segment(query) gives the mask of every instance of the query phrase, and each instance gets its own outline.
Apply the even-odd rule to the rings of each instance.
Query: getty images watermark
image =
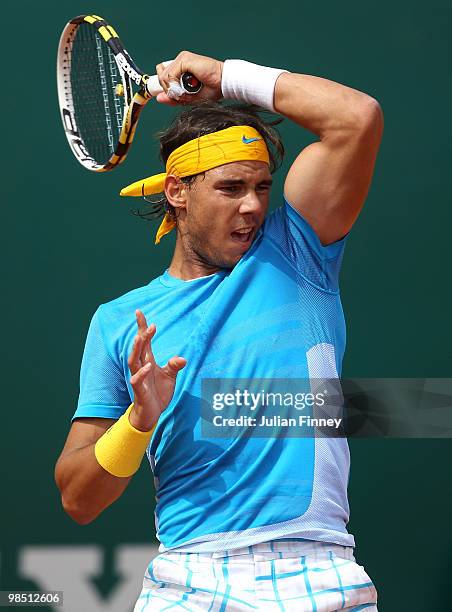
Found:
[[[287,413],[287,407],[302,412],[305,408],[324,407],[327,401],[327,391],[314,393],[263,391],[254,392],[247,389],[236,389],[231,392],[215,392],[212,399],[212,408],[216,411],[222,411],[233,406],[249,411],[249,414],[241,414],[237,417],[226,416],[218,414],[214,416],[212,421],[214,426],[219,427],[223,426],[268,427],[280,426],[287,427],[295,427],[299,426],[316,427],[333,426],[337,428],[341,425],[342,418],[315,418],[307,414],[300,414],[293,416],[283,416],[279,414],[269,414],[260,410],[264,408],[277,408]]]
[[[341,413],[341,402],[337,379],[333,385],[330,381],[323,381],[321,387],[312,389],[312,381],[299,379],[204,379],[202,383],[202,433],[208,437],[282,437],[312,437],[317,435],[342,436],[343,417]]]
[[[285,379],[210,379],[202,379],[201,418],[201,432],[204,437],[215,438],[258,437],[345,437],[366,438],[373,437],[396,438],[452,438],[452,378],[409,378]]]

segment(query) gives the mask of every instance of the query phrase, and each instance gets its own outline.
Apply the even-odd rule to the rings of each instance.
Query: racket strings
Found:
[[[115,114],[117,125],[120,132],[122,127],[123,117],[124,113],[123,102],[119,95],[114,95],[113,98],[115,110]],[[110,72],[115,83],[121,83],[121,77],[120,77],[114,55],[109,49],[108,57],[109,61],[109,66]],[[116,92],[116,85],[115,87],[115,94]]]
[[[73,41],[70,65],[71,83],[74,112],[77,119],[78,130],[89,155],[101,164],[105,164],[113,154],[121,131],[123,112],[123,99],[116,94],[118,84],[123,83],[116,66],[114,55],[100,36],[95,28],[88,24],[79,24]]]
[[[109,104],[108,87],[103,53],[102,46],[102,42],[99,35],[97,33],[95,37],[97,50],[99,69],[100,80],[103,100],[104,106],[106,123],[108,143],[111,151],[114,149],[114,141],[112,121]]]

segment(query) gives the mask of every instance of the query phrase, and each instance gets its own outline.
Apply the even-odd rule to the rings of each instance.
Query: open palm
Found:
[[[173,397],[177,374],[186,364],[186,359],[176,356],[171,358],[165,366],[161,367],[156,364],[152,350],[151,341],[156,332],[156,326],[152,323],[149,327],[142,311],[137,310],[136,315],[138,330],[128,362],[129,368],[132,375],[130,381],[134,394],[134,408],[130,415],[130,423],[138,429],[145,431],[152,428]]]

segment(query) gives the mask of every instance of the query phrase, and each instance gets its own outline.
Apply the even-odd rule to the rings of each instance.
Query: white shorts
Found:
[[[218,553],[183,553],[171,552],[158,555],[150,564],[145,574],[142,591],[133,612],[154,612],[166,610],[176,610],[219,612],[247,612],[254,610],[273,612],[332,612],[338,610],[376,612],[377,593],[374,585],[362,566],[358,565],[353,554],[353,548],[318,542],[279,540]]]

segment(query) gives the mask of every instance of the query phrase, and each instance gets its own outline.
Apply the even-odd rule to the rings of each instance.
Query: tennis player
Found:
[[[205,436],[200,412],[205,409],[202,381],[208,379],[313,379],[340,375],[345,342],[345,328],[339,293],[338,276],[346,240],[367,196],[382,132],[382,111],[373,97],[329,80],[253,64],[242,60],[221,61],[184,51],[169,65],[156,66],[164,92],[158,102],[194,106],[183,111],[160,137],[162,158],[167,170],[124,188],[122,195],[160,195],[164,217],[155,241],[175,230],[176,244],[170,267],[150,283],[99,307],[91,321],[82,363],[80,397],[67,442],[57,463],[56,477],[65,510],[81,525],[91,522],[123,493],[146,452],[154,475],[157,502],[155,515],[160,554],[148,566],[135,612],[175,609],[221,611],[295,611],[376,610],[377,594],[373,582],[354,558],[354,537],[347,532],[349,455],[346,438],[322,436]],[[280,207],[267,216],[273,174],[283,150],[277,132],[246,104],[252,104],[277,113],[316,135],[318,139],[300,152],[287,173]],[[188,70],[205,84],[197,96],[175,96],[173,84]],[[222,105],[220,99],[239,101],[242,105]],[[218,414],[227,416],[228,402]]]

